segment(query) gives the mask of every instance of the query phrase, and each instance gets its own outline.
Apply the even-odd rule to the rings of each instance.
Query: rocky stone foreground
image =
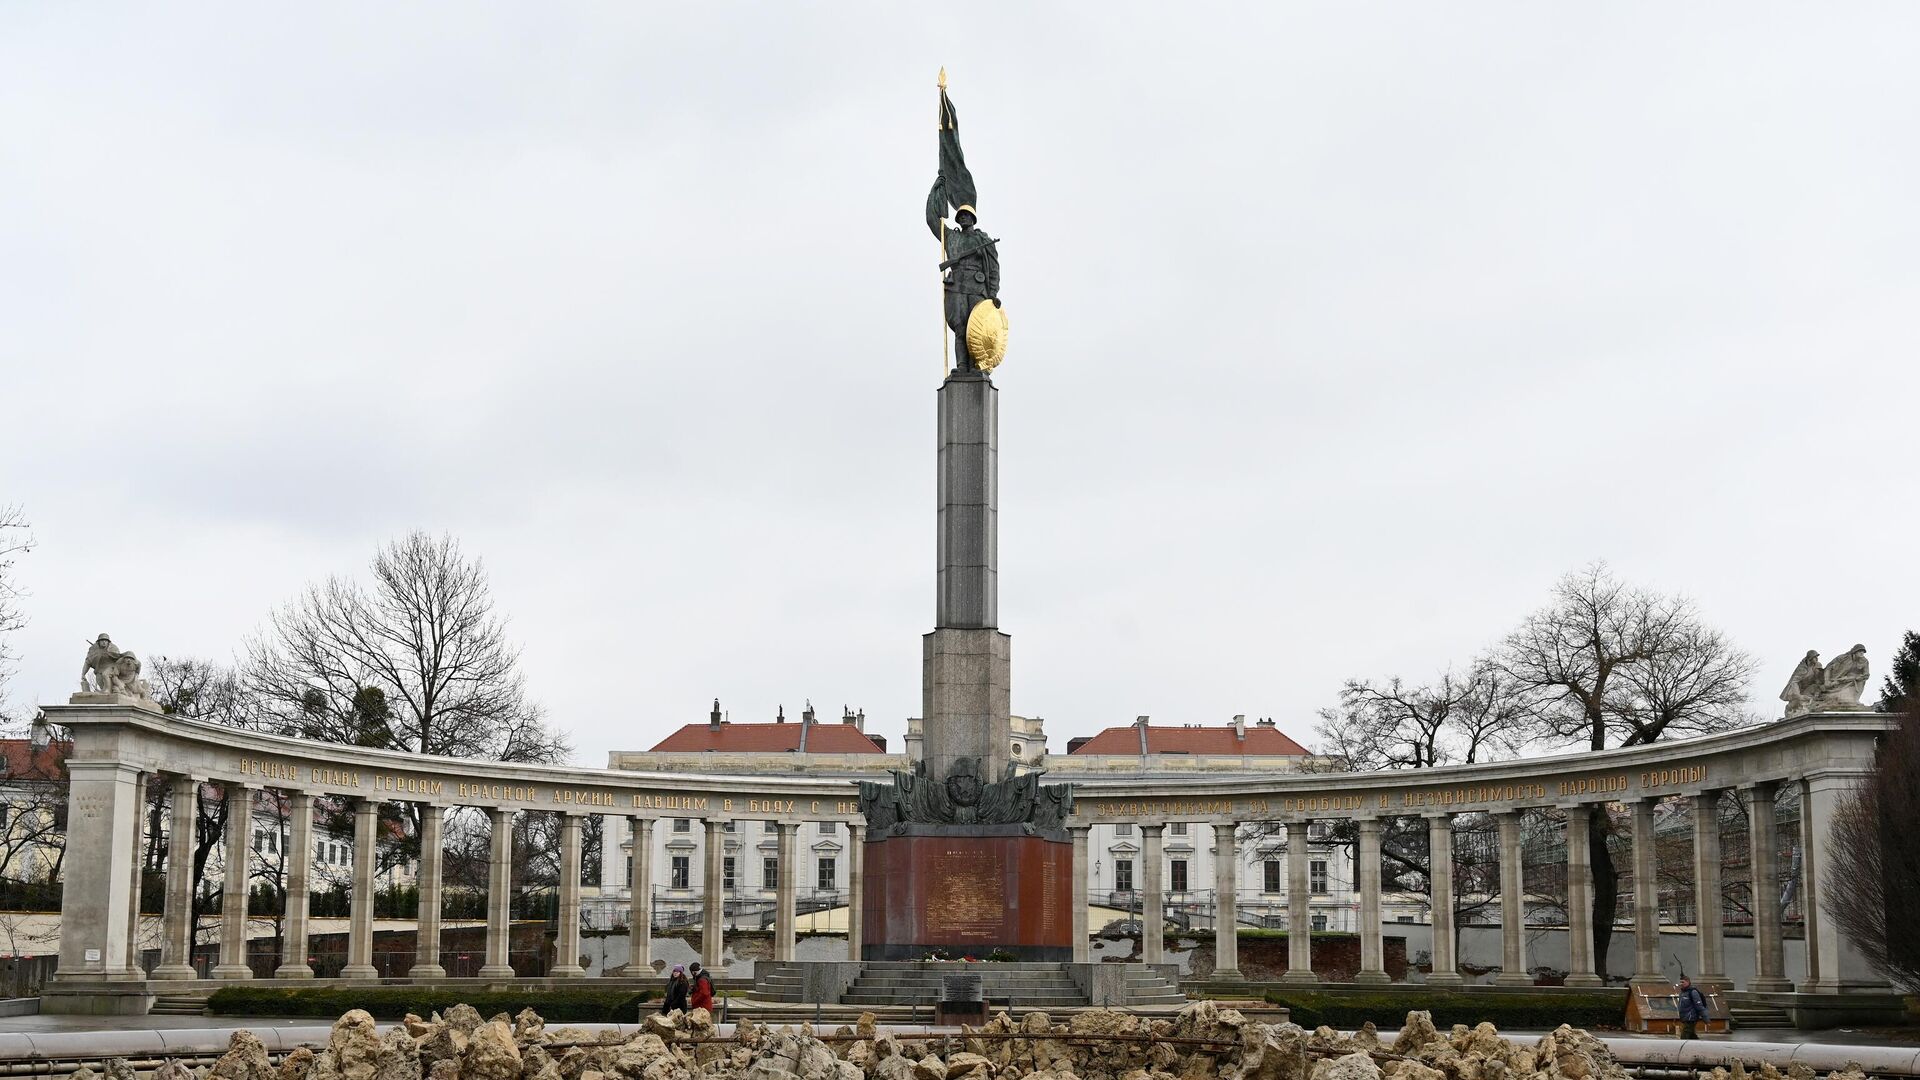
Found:
[[[594,1034],[578,1028],[549,1028],[531,1009],[486,1020],[465,1004],[424,1021],[413,1015],[382,1037],[366,1011],[350,1011],[334,1024],[327,1048],[292,1050],[276,1065],[253,1033],[235,1032],[227,1052],[213,1066],[192,1070],[171,1062],[156,1072],[154,1080],[1023,1080],[1554,1080],[1628,1080],[1627,1074],[1593,1035],[1565,1025],[1524,1045],[1502,1037],[1490,1023],[1440,1032],[1425,1012],[1412,1012],[1397,1036],[1384,1040],[1370,1024],[1349,1037],[1325,1026],[1310,1032],[1289,1023],[1266,1025],[1208,1000],[1184,1007],[1173,1019],[1150,1019],[1104,1009],[1081,1012],[1062,1025],[1034,1012],[1016,1022],[1001,1014],[976,1031],[932,1041],[911,1040],[878,1030],[870,1015],[824,1039],[807,1027],[769,1027],[742,1020],[730,1037],[720,1037],[707,1010],[646,1017],[641,1034]],[[1804,1066],[1785,1075],[1763,1064],[1757,1080],[1814,1080]],[[1749,1080],[1749,1073],[1737,1065],[1700,1074],[1700,1080]],[[109,1061],[106,1080],[136,1080],[124,1061]],[[1826,1080],[1867,1080],[1861,1072],[1830,1072]],[[98,1074],[83,1067],[74,1080],[98,1080]]]

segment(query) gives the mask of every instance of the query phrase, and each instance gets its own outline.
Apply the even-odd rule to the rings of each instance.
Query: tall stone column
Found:
[[[1589,833],[1593,808],[1585,803],[1566,807],[1567,878],[1567,912],[1570,942],[1570,969],[1565,981],[1568,986],[1595,987],[1603,985],[1596,973],[1594,960],[1593,879]]]
[[[489,864],[488,916],[485,962],[477,974],[483,978],[512,978],[515,973],[511,965],[510,940],[510,923],[512,892],[512,809],[496,808],[489,811],[492,829]]]
[[[1287,824],[1288,914],[1288,945],[1289,967],[1282,977],[1283,982],[1301,984],[1318,983],[1311,966],[1311,895],[1309,875],[1309,822],[1297,821]]]
[[[194,879],[192,858],[195,836],[199,782],[190,776],[174,776],[170,782],[169,803],[168,851],[165,869],[165,892],[162,925],[163,930],[161,963],[150,976],[156,980],[185,980],[197,977],[190,960]]]
[[[408,973],[409,978],[418,981],[441,979],[448,975],[440,959],[444,881],[444,807],[434,804],[419,804],[419,821],[421,854],[417,878],[418,902],[415,961]]]
[[[220,962],[211,973],[215,979],[244,980],[253,978],[247,958],[247,930],[250,874],[252,789],[243,785],[230,783],[225,786],[226,818],[220,954]]]
[[[1802,993],[1832,994],[1853,993],[1890,993],[1892,988],[1871,968],[1839,924],[1825,911],[1820,892],[1832,864],[1831,837],[1836,817],[1843,804],[1868,777],[1864,773],[1834,770],[1816,773],[1801,781],[1803,858],[1801,883],[1806,924],[1809,978],[1799,987]],[[1889,898],[1889,905],[1903,904],[1907,897]]]
[[[1089,890],[1089,826],[1068,826],[1072,846],[1071,923],[1073,963],[1090,963]]]
[[[150,774],[141,771],[136,778],[133,799],[135,821],[133,855],[133,869],[130,876],[130,884],[125,967],[130,975],[144,975],[140,937],[140,924],[145,861],[146,827],[146,809]]]
[[[553,977],[583,977],[587,972],[579,965],[582,858],[582,815],[563,813],[561,817],[561,841],[556,942],[556,958],[558,962],[550,972]]]
[[[1452,814],[1442,813],[1428,817],[1430,853],[1429,883],[1432,930],[1431,971],[1426,980],[1429,985],[1446,987],[1461,986],[1464,981],[1458,970],[1455,949],[1452,842]]]
[[[1215,904],[1215,967],[1214,978],[1222,980],[1238,980],[1243,977],[1237,964],[1237,879],[1238,875],[1237,822],[1214,824]]]
[[[796,929],[797,881],[797,835],[800,827],[797,823],[779,822],[777,826],[778,834],[778,872],[776,894],[774,946],[774,961],[779,962],[791,962],[794,956]]]
[[[372,965],[373,930],[375,897],[375,862],[379,803],[375,800],[357,799],[353,805],[354,831],[353,858],[347,963],[339,973],[342,979],[376,979],[380,974]]]
[[[849,952],[848,960],[859,961],[863,933],[864,881],[864,844],[866,825],[859,823],[852,823],[848,825],[850,838],[849,902],[847,919]]]
[[[1527,967],[1524,933],[1525,897],[1521,844],[1521,815],[1517,810],[1494,815],[1498,823],[1500,843],[1501,910],[1503,957],[1502,971],[1494,978],[1495,985],[1530,986],[1534,983]]]
[[[110,761],[68,761],[70,799],[67,832],[69,858],[64,862],[60,921],[61,943],[57,979],[127,979],[133,977],[126,965],[128,916],[126,908],[130,895],[128,875],[137,871],[136,861],[131,857],[143,810],[134,800],[139,771]]]
[[[1781,909],[1776,857],[1775,783],[1765,782],[1748,787],[1751,891],[1756,957],[1756,974],[1746,989],[1756,992],[1785,992],[1793,990],[1791,982],[1784,977],[1784,947],[1781,932]]]
[[[1720,791],[1707,791],[1692,797],[1693,857],[1697,936],[1697,972],[1691,980],[1704,991],[1732,989],[1732,985],[1725,972],[1723,953],[1724,935],[1722,880],[1722,849],[1718,808]]]
[[[651,974],[651,862],[654,819],[636,816],[628,818],[632,864],[630,891],[628,976]]]
[[[1353,982],[1360,984],[1384,984],[1391,981],[1384,969],[1383,931],[1381,913],[1381,822],[1375,818],[1362,818],[1357,822],[1358,834],[1356,874],[1360,895],[1359,911],[1361,954],[1361,964]]]
[[[723,866],[724,850],[724,820],[715,818],[705,820],[705,846],[704,907],[702,961],[706,968],[717,973],[724,970],[725,899]],[[783,876],[787,869],[783,863],[781,870]]]
[[[312,819],[313,796],[307,792],[290,791],[285,793],[289,815],[289,836],[283,855],[287,869],[287,880],[284,910],[281,962],[273,976],[282,979],[312,979],[316,974],[308,962],[310,897],[310,870],[313,862]]]
[[[1640,799],[1633,802],[1633,869],[1635,904],[1635,982],[1665,983],[1660,967],[1658,937],[1660,927],[1657,852],[1654,834],[1654,815],[1657,799]]]
[[[1142,962],[1151,964],[1164,962],[1164,902],[1165,898],[1164,877],[1163,825],[1140,825],[1143,842],[1143,857]]]

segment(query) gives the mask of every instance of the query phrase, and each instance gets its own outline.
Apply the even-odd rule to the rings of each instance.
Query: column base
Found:
[[[1295,985],[1317,985],[1320,981],[1311,969],[1303,970],[1290,970],[1282,974],[1279,981],[1284,984]]]
[[[1735,989],[1733,982],[1727,975],[1717,974],[1702,974],[1690,977],[1693,985],[1705,992],[1713,991],[1726,992]]]
[[[1783,978],[1753,978],[1749,983],[1746,989],[1750,992],[1766,992],[1773,993],[1792,992],[1794,987],[1790,980]]]
[[[1216,981],[1231,982],[1237,982],[1244,981],[1244,975],[1236,968],[1216,969],[1211,978]]]
[[[192,967],[182,964],[160,965],[154,969],[148,978],[158,981],[174,981],[195,979],[199,977],[197,973]]]
[[[1352,981],[1356,984],[1371,985],[1386,985],[1391,983],[1391,979],[1384,970],[1370,971],[1363,971],[1357,972]]]
[[[477,974],[481,978],[514,978],[516,973],[510,965],[497,965],[489,964],[480,968]]]
[[[1427,975],[1425,981],[1426,985],[1444,988],[1462,987],[1466,982],[1463,976],[1457,972],[1438,972]]]
[[[560,978],[580,978],[585,977],[586,973],[585,969],[577,965],[565,965],[552,967],[549,972],[549,977]]]
[[[1606,984],[1593,972],[1569,974],[1564,981],[1564,986],[1592,988],[1602,987]]]
[[[272,976],[277,979],[310,979],[315,978],[315,971],[306,963],[286,964],[276,968]]]
[[[220,980],[247,980],[254,978],[252,970],[249,965],[234,965],[222,964],[213,968],[211,974],[212,978]]]
[[[408,978],[417,981],[444,979],[448,976],[446,970],[441,964],[417,964],[408,971]]]
[[[1534,985],[1534,979],[1530,974],[1501,972],[1493,978],[1492,984],[1497,986],[1516,987],[1529,987]]]
[[[339,975],[340,979],[378,979],[380,975],[377,969],[370,965],[349,965],[342,968]]]

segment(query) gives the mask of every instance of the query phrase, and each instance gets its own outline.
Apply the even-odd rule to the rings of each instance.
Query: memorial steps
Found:
[[[982,976],[985,995],[993,1005],[1025,1009],[1073,1008],[1089,1006],[1088,994],[1074,978],[1067,965],[1055,963],[934,963],[900,961],[867,963],[840,999],[840,1005],[868,1007],[931,1006],[941,998],[943,977],[961,971]],[[1188,1000],[1176,985],[1157,972],[1132,964],[1123,974],[1125,1003],[1131,1006],[1179,1006]],[[755,998],[770,1002],[802,1002],[805,998],[805,979],[796,965],[764,964],[756,979]]]

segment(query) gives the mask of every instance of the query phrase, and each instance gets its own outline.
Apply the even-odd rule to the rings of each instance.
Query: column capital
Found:
[[[1138,828],[1143,836],[1149,836],[1158,837],[1163,833],[1164,827],[1164,823],[1160,824],[1141,824]]]
[[[1777,793],[1780,781],[1776,780],[1759,780],[1740,785],[1740,790],[1745,792],[1752,796],[1762,796],[1770,798]]]
[[[1069,833],[1084,838],[1090,833],[1091,825],[1073,825],[1071,824],[1067,826]]]
[[[1423,812],[1419,816],[1430,822],[1439,822],[1443,821],[1450,825],[1455,815],[1454,811],[1431,811]]]

